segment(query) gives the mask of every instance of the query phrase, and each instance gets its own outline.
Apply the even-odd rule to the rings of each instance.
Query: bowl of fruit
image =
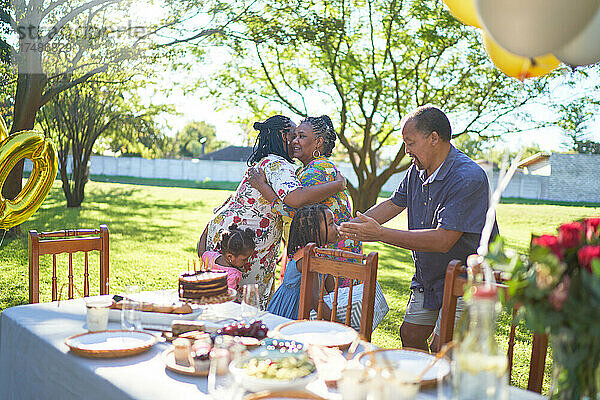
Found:
[[[285,352],[271,352],[268,354],[252,355],[241,358],[232,362],[229,368],[237,383],[241,385],[245,390],[253,392],[265,390],[302,389],[309,383],[315,379],[317,375],[314,364],[305,351],[295,354]]]
[[[239,322],[224,326],[224,327],[216,331],[216,335],[227,335],[237,337],[239,342],[248,347],[252,347],[259,346],[262,340],[267,337],[268,329],[264,323],[260,320],[255,320],[248,323]]]

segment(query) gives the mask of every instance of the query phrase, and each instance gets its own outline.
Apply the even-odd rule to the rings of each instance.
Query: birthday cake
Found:
[[[225,295],[228,293],[227,278],[227,272],[221,271],[198,271],[193,273],[184,273],[179,276],[179,294],[180,298],[195,299]]]

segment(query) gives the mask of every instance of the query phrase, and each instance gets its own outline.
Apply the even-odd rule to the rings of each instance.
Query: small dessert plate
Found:
[[[151,347],[158,341],[157,337],[150,333],[138,331],[118,330],[110,330],[106,331],[92,332],[75,335],[66,339],[65,343],[74,354],[86,357],[111,358],[131,356],[147,351]]]
[[[196,370],[194,364],[188,367],[181,365],[177,364],[175,359],[174,352],[174,348],[170,347],[162,353],[162,357],[167,369],[171,371],[185,375],[192,376],[208,376],[209,363],[207,360],[206,364],[206,368],[204,369]]]

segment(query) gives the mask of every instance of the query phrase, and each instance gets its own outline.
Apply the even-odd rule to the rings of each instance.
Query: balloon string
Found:
[[[508,185],[519,163],[523,153],[523,149],[521,149],[512,161],[507,171],[506,164],[507,158],[504,159],[498,179],[497,186],[491,197],[488,210],[486,216],[485,223],[482,232],[479,246],[477,250],[478,254],[485,257],[488,253],[488,247],[496,218],[496,209],[500,201],[501,195]],[[484,278],[486,282],[486,286],[490,286],[494,281],[493,272],[488,263],[484,263],[483,268]]]
[[[7,232],[6,228],[5,230],[4,228],[4,234],[3,232],[2,239],[0,241],[0,249],[2,245],[5,238],[5,236]]]

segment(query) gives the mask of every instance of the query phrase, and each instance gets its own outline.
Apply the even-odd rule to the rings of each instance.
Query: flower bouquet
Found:
[[[508,254],[504,249],[501,239],[491,245],[488,260],[493,266],[508,265],[512,271],[508,292],[512,302],[522,304],[521,311],[527,326],[535,332],[550,332],[554,364],[553,395],[560,399],[598,398],[600,391],[600,237],[599,229],[600,217],[576,221],[559,226],[557,235],[532,236],[529,255]]]

